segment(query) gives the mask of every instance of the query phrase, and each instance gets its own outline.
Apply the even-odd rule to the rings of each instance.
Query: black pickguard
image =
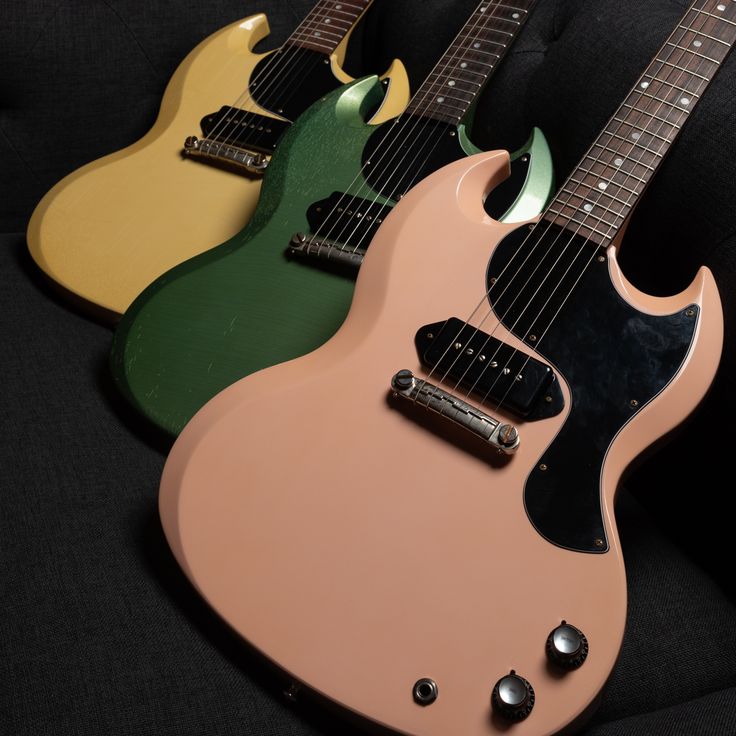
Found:
[[[314,50],[291,46],[285,46],[260,60],[253,69],[250,80],[249,91],[254,100],[263,108],[293,122],[308,107],[329,92],[340,86],[341,82],[335,78],[332,72],[329,57]],[[278,73],[287,68],[289,73]]]
[[[460,145],[457,127],[451,124],[405,113],[394,121],[381,125],[369,139],[364,148],[362,158],[363,174],[373,190],[392,200],[396,201],[413,186],[435,171],[448,164],[468,156]],[[530,155],[523,155],[513,163],[511,176],[491,193],[485,203],[486,211],[497,218],[504,214],[515,200],[525,181],[530,163]]]
[[[272,153],[281,137],[292,121],[312,104],[341,84],[332,74],[329,57],[312,50],[286,46],[260,60],[253,69],[249,86],[250,95],[261,107],[287,120],[279,120],[233,106],[223,106],[219,111],[205,115],[200,124],[204,135],[224,143],[267,154]]]
[[[517,229],[499,244],[490,262],[488,272],[490,295],[507,292],[493,304],[495,313],[507,328],[551,363],[570,388],[573,397],[568,418],[527,479],[523,498],[529,519],[541,535],[556,545],[582,552],[605,552],[609,547],[602,517],[600,479],[606,453],[619,430],[666,387],[684,363],[700,316],[696,304],[669,316],[652,316],[637,311],[620,297],[610,278],[603,248],[565,231],[541,225],[532,233],[526,228]],[[528,264],[518,272],[519,265],[536,245]],[[531,262],[538,263],[542,263],[535,274]],[[499,275],[492,289],[490,280],[494,275]]]

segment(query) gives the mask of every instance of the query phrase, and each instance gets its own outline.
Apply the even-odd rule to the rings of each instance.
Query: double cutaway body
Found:
[[[327,341],[342,323],[350,306],[359,259],[354,249],[369,246],[370,239],[407,184],[402,173],[411,168],[413,181],[452,160],[478,151],[465,135],[465,128],[405,114],[378,127],[366,123],[376,108],[382,108],[385,91],[377,77],[369,77],[333,92],[307,110],[287,131],[271,161],[256,210],[247,228],[227,242],[176,267],[154,282],[136,299],[121,321],[112,346],[111,365],[116,384],[132,405],[163,430],[176,435],[204,403],[233,382],[260,369],[305,354]],[[540,213],[553,188],[551,158],[543,134],[535,128],[529,142],[516,157],[522,175],[512,180],[513,194],[501,196],[504,218],[520,221]],[[296,254],[299,233],[319,233],[346,245],[344,257],[357,260],[353,267],[340,265],[333,245],[324,246],[325,261]],[[306,235],[305,248],[319,249],[314,235]],[[398,131],[389,144],[381,143],[386,131]],[[364,170],[368,159],[378,171]]]
[[[500,224],[485,214],[482,199],[508,174],[508,155],[495,151],[452,164],[414,188],[386,220],[365,258],[348,319],[328,343],[306,356],[254,374],[224,390],[196,415],[176,442],[162,477],[160,507],[165,532],[178,561],[199,591],[230,626],[292,678],[370,721],[413,736],[483,736],[512,732],[517,736],[544,736],[580,721],[595,701],[616,662],[627,614],[625,573],[613,510],[614,493],[626,468],[637,455],[684,420],[705,394],[717,367],[722,337],[720,303],[711,273],[703,268],[685,293],[657,299],[633,289],[617,267],[615,245],[606,251],[589,244],[591,263],[535,348],[528,327],[510,302],[490,313],[479,299],[502,273],[527,226]],[[558,392],[554,409],[508,412],[503,401],[486,401],[429,366],[432,356],[417,338],[418,330],[471,314],[469,325],[548,367],[554,377],[531,403],[545,402],[552,384]],[[496,422],[513,427],[495,435],[514,451],[502,454],[475,431],[402,395],[401,370],[432,384]],[[494,683],[513,670],[534,686],[534,704],[527,718],[511,726],[489,704]],[[565,620],[586,635],[590,651],[578,670],[561,670],[545,654],[546,637]],[[431,704],[419,705],[413,687],[426,677],[438,688]]]
[[[262,172],[283,131],[309,104],[340,85],[353,80],[340,68],[350,34],[349,30],[332,54],[291,45],[267,54],[255,54],[251,49],[269,33],[266,15],[258,14],[227,26],[204,40],[184,59],[167,86],[155,124],[145,136],[128,147],[85,165],[56,184],[35,208],[27,233],[29,250],[37,265],[76,303],[108,321],[116,321],[148,284],[172,267],[222,242],[242,229],[252,216],[259,196]],[[409,86],[404,67],[396,61],[386,73],[390,81],[385,102],[374,122],[382,122],[402,112],[409,98]]]

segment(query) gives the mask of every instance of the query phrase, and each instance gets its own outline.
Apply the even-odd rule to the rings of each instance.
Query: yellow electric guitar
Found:
[[[67,295],[100,316],[115,322],[140,292],[157,277],[179,263],[230,238],[247,224],[258,199],[262,175],[280,135],[303,110],[330,90],[353,80],[340,68],[351,31],[373,0],[320,0],[280,49],[261,55],[252,53],[253,46],[270,32],[265,14],[258,14],[226,27],[204,40],[184,59],[167,86],[156,123],[144,137],[130,146],[87,165],[66,177],[48,192],[34,211],[27,233],[29,250],[36,263]],[[401,113],[409,99],[409,84],[403,65],[396,60],[386,73],[388,89],[383,103],[370,122],[381,123]]]

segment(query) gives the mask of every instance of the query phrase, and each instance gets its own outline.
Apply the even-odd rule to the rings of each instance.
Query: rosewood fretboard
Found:
[[[413,97],[406,112],[454,124],[458,124],[470,107],[479,91],[506,53],[532,10],[536,0],[510,0],[506,3],[489,0],[479,4],[468,21],[456,37],[445,54]]]
[[[332,53],[373,0],[319,0],[315,6],[288,39],[286,44],[310,49],[328,55]]]
[[[615,238],[697,102],[736,41],[736,0],[696,0],[601,133],[545,212],[543,219],[579,233],[599,245],[606,246]]]

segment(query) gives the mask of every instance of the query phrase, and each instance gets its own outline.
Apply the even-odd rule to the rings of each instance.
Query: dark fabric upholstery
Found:
[[[167,447],[146,431],[113,390],[106,370],[111,331],[83,317],[57,298],[32,265],[21,233],[36,202],[58,179],[84,163],[136,140],[152,123],[166,82],[185,53],[211,31],[250,13],[267,10],[273,31],[266,45],[280,43],[312,4],[309,0],[192,2],[113,0],[0,0],[0,257],[3,353],[0,455],[0,730],[2,736],[264,734],[281,736],[359,732],[328,709],[308,701],[292,705],[281,695],[282,681],[225,628],[191,588],[168,551],[156,512],[157,486]],[[726,348],[719,377],[701,413],[681,435],[632,474],[617,509],[629,578],[629,617],[622,655],[585,734],[589,736],[632,736],[736,734],[736,612],[731,562],[731,519],[722,511],[730,486],[712,480],[716,471],[729,478],[731,433],[720,435],[714,422],[732,417],[736,403],[729,388],[736,365],[736,55],[732,55],[693,115],[633,219],[622,256],[627,274],[644,290],[662,294],[682,289],[702,263],[712,267],[721,290],[726,318]],[[479,103],[473,138],[481,147],[519,147],[534,124],[548,135],[560,181],[569,172],[684,11],[684,0],[540,0],[538,9]],[[351,48],[348,69],[354,76],[384,69],[394,55],[404,58],[416,86],[475,5],[475,0],[376,0]]]

